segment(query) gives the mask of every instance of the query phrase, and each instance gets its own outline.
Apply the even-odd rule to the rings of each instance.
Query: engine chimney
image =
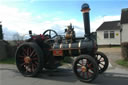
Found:
[[[81,11],[83,14],[84,25],[85,35],[85,36],[89,36],[90,34],[90,24],[89,13],[90,9],[88,4],[86,3],[84,3],[81,8],[82,8]]]

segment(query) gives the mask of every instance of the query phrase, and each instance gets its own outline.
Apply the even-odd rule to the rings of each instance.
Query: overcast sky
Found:
[[[104,21],[107,21],[120,20],[121,10],[123,8],[128,8],[128,0],[0,0],[0,21],[2,21],[5,39],[11,39],[10,35],[11,36],[16,32],[20,33],[21,35],[28,34],[28,31],[31,30],[34,32],[32,33],[41,34],[47,29],[52,29],[56,30],[59,34],[63,34],[66,27],[68,25],[71,23],[74,25],[76,31],[76,35],[79,36],[83,36],[84,31],[83,28],[83,19],[81,11],[80,13],[81,7],[81,6],[83,3],[87,3],[89,4],[91,9],[90,13],[91,23],[91,31],[95,31]]]

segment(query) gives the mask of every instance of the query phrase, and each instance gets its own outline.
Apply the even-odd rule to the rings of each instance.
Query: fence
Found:
[[[8,41],[0,40],[0,59],[9,58],[10,57],[14,57],[16,49],[16,45],[12,45],[7,42]]]

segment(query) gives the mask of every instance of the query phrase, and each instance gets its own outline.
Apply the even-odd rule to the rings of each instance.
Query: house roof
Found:
[[[105,22],[100,26],[99,27],[96,31],[105,30],[120,30],[121,29],[120,26],[120,21],[108,21],[110,22]]]
[[[122,8],[121,19],[121,24],[123,24],[128,23],[128,8],[124,8],[123,10]]]

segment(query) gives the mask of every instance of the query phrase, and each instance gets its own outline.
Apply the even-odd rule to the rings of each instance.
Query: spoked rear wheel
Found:
[[[73,66],[73,70],[76,75],[78,78],[79,79],[82,81],[86,82],[90,82],[96,78],[98,74],[98,66],[95,60],[95,58],[94,60],[91,56],[87,55],[82,55],[77,58],[76,59],[74,62]]]
[[[96,52],[96,57],[98,64],[99,72],[100,74],[104,72],[104,70],[105,72],[108,67],[109,62],[107,57],[104,53],[100,52]]]
[[[25,43],[18,47],[16,53],[15,57],[16,55],[16,64],[19,71],[25,76],[32,76],[30,77],[35,76],[36,76],[42,68],[43,62],[43,55],[40,48],[39,48],[37,44],[28,42],[29,43]]]

